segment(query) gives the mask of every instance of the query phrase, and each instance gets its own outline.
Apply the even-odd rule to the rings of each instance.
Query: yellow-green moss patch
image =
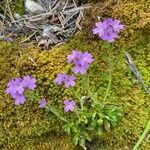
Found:
[[[63,108],[62,104],[64,99],[72,94],[69,90],[65,90],[55,86],[53,81],[57,73],[64,72],[68,72],[70,68],[66,61],[66,56],[74,49],[78,49],[82,51],[87,51],[91,52],[95,60],[89,71],[90,79],[90,83],[95,89],[99,91],[99,99],[103,101],[104,96],[108,82],[108,51],[104,47],[103,42],[91,34],[91,30],[93,25],[96,21],[96,16],[100,15],[103,17],[112,17],[120,19],[126,26],[125,31],[122,31],[120,39],[117,40],[113,48],[112,61],[113,68],[111,94],[106,101],[117,105],[123,112],[123,118],[119,125],[109,133],[105,133],[103,137],[99,140],[95,139],[93,143],[95,150],[114,150],[118,149],[125,150],[130,150],[141,135],[150,117],[150,96],[143,90],[139,84],[135,82],[135,78],[132,74],[127,65],[124,54],[124,51],[128,51],[132,56],[144,79],[146,84],[150,86],[150,48],[148,34],[150,28],[148,21],[142,25],[139,23],[146,17],[142,15],[147,13],[148,2],[143,0],[138,2],[134,1],[130,2],[117,1],[117,4],[112,4],[104,11],[99,10],[99,7],[94,7],[91,11],[87,13],[87,19],[84,24],[87,28],[81,33],[72,38],[67,44],[56,47],[49,51],[45,50],[44,51],[31,47],[23,49],[14,44],[5,43],[1,42],[0,47],[0,66],[1,70],[0,75],[0,96],[2,109],[0,113],[2,120],[2,134],[0,134],[0,140],[3,149],[17,148],[20,147],[23,149],[53,149],[72,150],[76,149],[72,146],[70,138],[64,134],[61,127],[62,123],[52,114],[38,108],[38,104],[27,100],[25,104],[21,106],[15,106],[13,101],[5,92],[7,82],[14,77],[29,74],[36,78],[38,83],[37,91],[42,95],[46,97],[49,102],[63,114]],[[145,140],[140,146],[139,150],[150,150],[150,144],[148,140]],[[83,83],[79,82],[76,87],[80,89]],[[99,6],[97,4],[93,6]]]

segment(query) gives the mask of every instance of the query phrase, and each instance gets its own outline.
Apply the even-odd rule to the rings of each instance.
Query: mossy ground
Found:
[[[147,85],[150,85],[150,40],[149,36],[150,28],[149,22],[147,16],[149,16],[147,11],[150,4],[148,1],[123,1],[119,0],[115,3],[110,2],[108,6],[108,2],[94,4],[90,11],[87,12],[86,17],[87,18],[83,24],[86,28],[83,32],[78,34],[74,37],[66,44],[52,49],[43,51],[39,50],[34,47],[22,48],[16,44],[12,44],[1,42],[0,47],[0,66],[1,70],[0,75],[0,94],[1,106],[0,113],[2,126],[1,127],[0,142],[2,149],[37,149],[41,150],[45,149],[60,150],[73,150],[75,149],[71,142],[70,137],[64,134],[61,127],[61,123],[54,115],[39,108],[37,103],[30,102],[29,100],[23,105],[19,106],[15,106],[13,100],[4,92],[8,81],[14,77],[29,74],[35,77],[38,81],[38,90],[42,96],[46,96],[47,100],[63,114],[63,108],[62,104],[64,99],[69,96],[69,92],[54,85],[53,80],[56,74],[62,72],[67,72],[70,67],[66,61],[66,56],[74,49],[78,49],[82,51],[90,51],[94,57],[95,61],[89,71],[90,73],[90,84],[96,88],[99,92],[99,97],[103,102],[103,100],[108,82],[108,74],[109,70],[108,65],[108,50],[105,49],[101,40],[91,34],[91,29],[96,21],[96,16],[117,18],[126,25],[126,29],[121,33],[120,38],[116,41],[113,49],[112,62],[113,67],[111,91],[107,101],[116,105],[123,111],[123,118],[119,125],[109,133],[105,133],[102,139],[93,141],[94,142],[90,149],[99,150],[130,150],[138,139],[150,118],[150,96],[143,90],[139,84],[135,82],[135,78],[130,71],[125,61],[124,51],[128,51],[134,59]],[[145,139],[138,149],[143,150],[150,150],[150,143],[148,139]],[[82,83],[78,82],[78,89]],[[104,10],[99,9],[103,6],[105,6]],[[32,58],[36,64],[33,63],[30,58]]]

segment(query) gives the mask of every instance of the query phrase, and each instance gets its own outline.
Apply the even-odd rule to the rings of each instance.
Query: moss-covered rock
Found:
[[[89,149],[100,150],[98,149],[109,150],[114,150],[118,149],[127,150],[131,149],[143,131],[150,117],[150,96],[143,90],[139,84],[135,82],[135,78],[131,73],[126,63],[124,51],[128,51],[133,57],[147,85],[150,85],[150,48],[148,34],[150,28],[149,23],[146,19],[148,14],[147,10],[149,3],[143,0],[138,2],[134,1],[127,2],[123,1],[118,1],[115,3],[109,3],[109,5],[102,3],[95,4],[86,15],[88,19],[82,24],[86,27],[83,32],[78,34],[67,43],[67,44],[56,47],[48,51],[42,51],[34,47],[22,48],[16,44],[12,44],[1,42],[0,47],[0,66],[1,70],[0,75],[0,90],[1,108],[0,112],[2,125],[2,132],[0,135],[0,142],[3,149],[42,149],[71,150],[76,149],[72,146],[70,138],[64,134],[61,127],[62,123],[52,114],[42,109],[38,109],[38,104],[27,100],[25,104],[20,106],[14,106],[14,101],[4,92],[8,81],[14,77],[18,76],[22,77],[28,73],[37,79],[37,92],[39,92],[41,96],[45,96],[48,102],[59,110],[59,111],[63,116],[63,100],[71,94],[69,90],[65,90],[54,85],[53,81],[56,75],[61,72],[68,72],[70,68],[66,61],[66,56],[74,49],[78,49],[82,51],[87,51],[91,52],[95,60],[89,71],[90,77],[90,83],[99,93],[99,98],[103,103],[103,100],[108,82],[108,74],[109,70],[108,65],[110,60],[108,60],[109,51],[104,48],[104,42],[95,37],[91,33],[91,29],[96,21],[96,16],[107,17],[111,17],[119,19],[126,25],[126,29],[121,33],[121,37],[115,43],[113,47],[112,58],[112,84],[110,94],[107,100],[108,103],[112,103],[118,106],[124,113],[121,123],[113,130],[109,133],[105,133],[101,139],[93,141]],[[144,140],[139,149],[144,150],[150,150],[150,144],[148,140]],[[77,85],[79,90],[82,84],[79,80]],[[102,11],[100,6],[106,6]]]
[[[64,149],[71,149],[70,139],[63,134],[60,124],[55,116],[51,114],[39,109],[37,103],[31,103],[30,100],[23,105],[18,107],[14,106],[14,101],[7,95],[5,93],[7,82],[14,77],[21,76],[21,72],[25,71],[24,65],[22,60],[26,60],[27,64],[29,61],[29,68],[28,71],[32,74],[37,78],[42,79],[41,76],[36,76],[36,72],[32,73],[33,69],[30,68],[32,66],[32,62],[30,62],[29,55],[16,45],[14,44],[10,44],[1,42],[0,49],[0,57],[1,55],[0,61],[1,71],[0,75],[1,81],[0,79],[1,86],[0,90],[1,108],[0,112],[2,125],[1,128],[0,141],[3,149],[11,149],[9,148],[18,149],[43,149],[50,148],[55,149],[55,147],[64,147]],[[53,100],[61,90],[56,89],[57,91],[55,92],[53,87]],[[41,72],[40,75],[44,76],[44,72]],[[36,53],[39,54],[45,57],[42,53]],[[44,90],[44,83],[43,88]],[[27,58],[24,57],[27,56]],[[17,67],[20,66],[20,68]]]

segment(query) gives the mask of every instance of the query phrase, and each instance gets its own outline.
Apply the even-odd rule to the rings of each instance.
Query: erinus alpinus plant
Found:
[[[119,1],[89,0],[83,2],[91,2],[92,4],[87,4],[88,7],[83,14],[85,19],[78,25],[82,25],[82,31],[78,32],[69,39],[66,43],[55,46],[47,50],[38,48],[30,43],[36,36],[39,41],[38,35],[43,28],[37,33],[31,24],[28,24],[27,16],[22,17],[24,5],[20,5],[25,0],[19,0],[11,1],[5,0],[9,3],[0,2],[0,11],[2,15],[0,15],[2,25],[0,41],[0,104],[0,149],[5,150],[13,149],[18,150],[22,149],[25,150],[31,149],[36,150],[73,150],[77,149],[98,150],[117,150],[121,149],[134,150],[150,150],[149,131],[149,123],[150,98],[148,94],[136,79],[141,77],[148,89],[150,84],[149,72],[150,72],[149,38],[150,32],[149,6],[150,2],[146,0],[137,1],[117,0]],[[25,38],[22,30],[18,33],[15,28],[9,32],[10,27],[10,23],[26,31],[25,27],[19,24],[18,20],[29,26],[33,29],[29,32],[25,32]],[[53,18],[55,23],[60,27],[57,20],[60,14],[50,17],[44,16],[48,22]],[[15,20],[18,21],[14,23],[9,16],[9,5]],[[25,77],[31,81],[25,85],[22,83]],[[19,13],[23,19],[16,20],[16,13]],[[28,84],[33,82],[35,86],[31,90],[30,84]],[[51,2],[51,0],[42,0],[42,2]],[[65,7],[67,11],[73,9]],[[30,36],[31,31],[36,34]],[[12,42],[16,37],[18,41]],[[83,1],[80,0],[78,7]],[[74,5],[75,11],[79,12]],[[50,9],[49,5],[44,6]],[[3,34],[3,27],[6,29]],[[68,1],[68,5],[73,4]],[[130,57],[125,57],[127,53]],[[42,18],[35,17],[37,20]],[[41,0],[34,1],[37,3]],[[39,23],[45,24],[44,21]],[[57,4],[53,6],[61,6]],[[63,32],[59,33],[63,36]],[[5,33],[9,33],[7,37]],[[53,0],[59,2],[60,0]],[[30,23],[35,24],[35,22]],[[35,27],[40,28],[40,26]]]
[[[120,109],[115,105],[108,103],[108,96],[110,95],[112,76],[111,52],[112,51],[113,43],[118,36],[120,30],[124,29],[124,25],[120,24],[120,21],[116,19],[115,20],[108,18],[103,21],[97,22],[93,30],[92,28],[93,34],[97,34],[102,40],[106,41],[104,45],[110,52],[108,62],[109,69],[110,71],[108,75],[109,80],[104,97],[104,99],[100,100],[98,95],[100,94],[95,90],[93,86],[90,85],[90,75],[89,77],[90,68],[94,62],[94,58],[93,58],[92,54],[87,51],[82,53],[80,50],[73,50],[71,54],[68,55],[66,59],[67,63],[71,65],[71,69],[66,72],[61,72],[56,75],[54,82],[56,86],[60,86],[63,88],[69,89],[72,93],[72,96],[62,100],[62,104],[64,108],[64,114],[59,114],[55,107],[51,106],[48,101],[45,97],[45,95],[40,95],[33,91],[36,90],[36,79],[31,77],[28,75],[24,76],[23,79],[17,77],[11,80],[8,84],[7,88],[6,93],[11,95],[14,100],[15,98],[15,105],[24,104],[26,99],[33,99],[30,97],[34,97],[39,104],[39,108],[46,109],[50,111],[63,122],[63,128],[66,133],[71,135],[73,142],[76,146],[78,144],[86,150],[86,141],[92,141],[93,136],[101,137],[103,132],[107,131],[116,126],[121,118],[122,114]],[[82,90],[77,90],[76,87],[78,80],[82,81],[83,85],[81,85]],[[73,115],[75,117],[70,117]]]

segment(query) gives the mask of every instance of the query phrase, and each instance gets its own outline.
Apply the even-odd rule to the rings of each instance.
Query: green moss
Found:
[[[18,14],[23,15],[25,10],[24,4],[24,0],[15,0],[15,1],[10,3],[10,6],[13,12],[16,13],[20,13]]]
[[[20,13],[18,14],[23,15],[25,10],[24,4],[24,0],[16,0],[14,1],[10,1],[9,4],[10,8],[12,12],[12,14],[16,13]],[[7,2],[3,1],[1,2],[0,3],[0,10],[1,14],[4,14],[8,11],[7,9],[6,7],[5,9],[6,5],[5,3]],[[4,12],[5,10],[6,12]]]
[[[3,6],[3,2],[0,2],[0,13],[3,14],[3,9],[2,4]]]
[[[62,132],[61,125],[60,127],[61,122],[58,122],[57,118],[50,113],[43,110],[38,109],[38,104],[28,101],[23,105],[18,107],[14,106],[14,101],[7,95],[5,93],[6,86],[8,81],[14,77],[21,76],[21,72],[26,68],[23,68],[23,62],[21,62],[21,59],[25,59],[29,66],[29,69],[32,64],[28,58],[29,57],[25,58],[26,55],[21,48],[14,44],[10,44],[1,42],[0,49],[0,63],[1,69],[0,78],[1,78],[0,82],[1,86],[0,90],[1,108],[2,108],[0,113],[2,121],[0,140],[2,144],[3,149],[17,148],[27,149],[31,148],[37,149],[38,145],[43,149],[42,147],[46,147],[50,148],[63,146],[66,150],[71,148],[71,144],[69,137],[66,137]],[[52,100],[54,100],[55,93],[53,87],[53,95],[54,95]],[[56,88],[56,93],[60,93],[60,91]],[[42,53],[38,53],[40,54],[45,57]],[[20,68],[17,68],[19,64]],[[37,76],[34,71],[34,75]],[[39,75],[39,80],[41,79]],[[43,76],[41,72],[42,77]]]
[[[12,148],[17,149],[21,147],[23,149],[55,149],[72,150],[74,149],[71,143],[70,138],[62,133],[61,123],[56,117],[44,110],[38,109],[38,104],[27,101],[24,105],[16,107],[12,99],[4,93],[8,81],[15,76],[22,76],[29,74],[37,78],[38,80],[38,87],[37,91],[43,96],[46,96],[48,102],[59,110],[62,115],[63,111],[62,105],[63,101],[67,96],[71,96],[71,92],[55,86],[53,82],[56,74],[62,72],[68,72],[70,68],[66,61],[66,56],[74,49],[78,49],[91,52],[94,57],[95,61],[89,71],[90,73],[90,83],[95,89],[99,91],[99,98],[103,101],[108,81],[108,56],[109,52],[105,49],[102,41],[90,34],[91,29],[96,21],[96,16],[119,18],[126,25],[126,29],[121,34],[121,38],[116,41],[114,46],[112,60],[113,68],[111,94],[108,98],[107,102],[115,104],[125,113],[122,120],[118,127],[113,130],[109,133],[105,133],[103,137],[98,141],[95,139],[90,147],[94,147],[93,150],[104,149],[102,150],[131,149],[141,134],[149,119],[150,113],[150,103],[148,94],[142,89],[140,85],[134,82],[135,78],[131,73],[126,63],[124,55],[124,50],[128,51],[133,57],[147,85],[150,85],[150,79],[149,74],[150,70],[149,61],[150,63],[149,47],[150,49],[148,34],[150,28],[148,22],[140,24],[144,20],[146,11],[148,7],[148,2],[143,0],[139,2],[122,2],[118,1],[117,4],[109,5],[102,11],[94,5],[94,8],[87,12],[86,16],[88,19],[83,23],[87,28],[81,33],[72,38],[67,44],[56,47],[48,51],[41,51],[33,47],[30,47],[26,49],[22,49],[17,46],[18,45],[0,42],[0,65],[1,70],[0,75],[0,96],[2,109],[0,113],[2,120],[2,133],[0,136],[0,141],[4,150]],[[150,143],[146,139],[139,148],[141,150],[150,150]],[[80,89],[81,82],[79,81],[77,89]],[[96,6],[100,6],[97,3]]]

